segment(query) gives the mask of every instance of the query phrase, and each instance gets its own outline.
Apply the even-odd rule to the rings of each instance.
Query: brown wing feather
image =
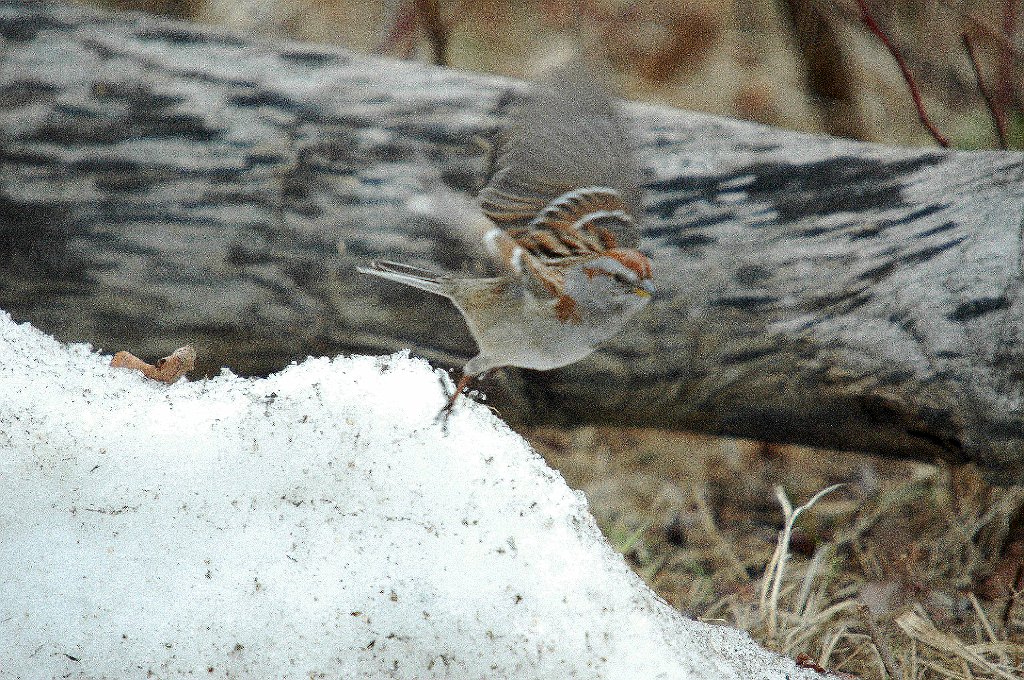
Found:
[[[508,232],[520,246],[544,259],[557,259],[592,256],[619,247],[619,233],[636,228],[633,219],[621,197],[613,190],[603,187],[586,187],[560,195],[540,211],[525,228],[512,229]]]
[[[636,220],[640,202],[639,176],[632,150],[615,108],[603,86],[577,61],[551,75],[547,83],[534,86],[513,117],[496,154],[493,173],[480,193],[479,200],[485,214],[499,226],[522,235],[547,226],[559,232],[570,217],[582,218],[584,206],[559,205],[560,212],[538,222],[542,212],[558,204],[561,197],[582,192],[597,210],[623,213],[627,218],[604,217],[591,233],[582,235],[583,245],[573,242],[564,244],[572,251],[608,241],[603,231],[608,231],[617,245],[634,248],[638,240]]]

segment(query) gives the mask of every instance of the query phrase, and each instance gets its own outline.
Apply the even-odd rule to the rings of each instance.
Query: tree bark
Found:
[[[486,158],[471,139],[500,125],[519,82],[353,54],[340,49],[291,43],[267,44],[219,30],[140,15],[103,14],[83,7],[0,0],[0,165],[0,308],[61,338],[156,358],[189,341],[198,348],[204,370],[267,373],[308,354],[411,351],[443,365],[458,365],[475,352],[460,315],[443,300],[356,274],[355,266],[377,256],[441,269],[468,266],[472,259],[451,226],[461,212],[452,206],[479,184]],[[629,105],[647,183],[643,248],[653,255],[659,294],[648,310],[601,351],[576,365],[550,372],[503,371],[483,384],[493,404],[512,423],[610,423],[673,428],[930,460],[973,461],[999,482],[1024,480],[1021,258],[1024,158],[1015,153],[889,148],[791,132],[653,106]]]

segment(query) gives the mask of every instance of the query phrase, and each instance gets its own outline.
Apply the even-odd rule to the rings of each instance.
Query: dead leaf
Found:
[[[168,356],[160,359],[154,365],[143,361],[128,351],[119,351],[113,357],[110,364],[113,367],[129,368],[139,370],[149,378],[170,384],[177,380],[195,367],[196,351],[190,344],[176,350]]]

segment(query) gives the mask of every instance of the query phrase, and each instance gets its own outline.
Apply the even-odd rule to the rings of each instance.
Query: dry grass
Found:
[[[537,430],[527,434],[570,484],[584,491],[605,534],[642,577],[670,603],[691,616],[744,629],[762,644],[789,656],[861,678],[1019,678],[1024,670],[1024,607],[1010,591],[989,600],[979,596],[999,591],[988,578],[997,566],[1013,512],[1024,502],[1024,489],[992,489],[968,472],[849,454],[712,439],[677,434],[585,428],[575,431]]]

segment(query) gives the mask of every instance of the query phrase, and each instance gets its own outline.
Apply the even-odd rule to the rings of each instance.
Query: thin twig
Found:
[[[991,94],[985,84],[974,46],[966,30],[961,36],[962,41],[972,66],[978,84],[978,88],[989,111],[997,135],[1000,149],[1007,149],[1006,126],[1005,116],[1001,106],[997,106]]]
[[[897,670],[897,666],[889,646],[884,639],[880,631],[868,606],[862,602],[858,606],[859,611],[867,626],[869,635],[878,653],[886,672],[891,679],[897,680],[901,677]]]
[[[962,5],[955,0],[935,0],[938,4],[951,11],[972,25],[984,34],[985,42],[996,44],[1010,55],[1017,62],[1024,61],[1024,53],[1002,34],[1002,29],[970,9],[970,0]],[[819,8],[824,12],[828,12],[831,16],[850,21],[862,20],[860,11],[852,6],[859,0],[836,0],[831,3],[819,3]]]
[[[1003,34],[1002,29],[994,25],[968,8],[951,0],[938,0],[939,3],[968,21],[985,34],[987,42],[997,43],[1002,50],[1016,61],[1024,61],[1024,54]]]
[[[856,0],[858,6],[861,11],[861,19],[878,38],[888,50],[897,63],[913,99],[920,120],[938,144],[944,148],[948,148],[950,144],[948,140],[938,129],[930,119],[925,109],[920,91],[903,57],[886,34],[875,20],[867,5],[865,0]]]

